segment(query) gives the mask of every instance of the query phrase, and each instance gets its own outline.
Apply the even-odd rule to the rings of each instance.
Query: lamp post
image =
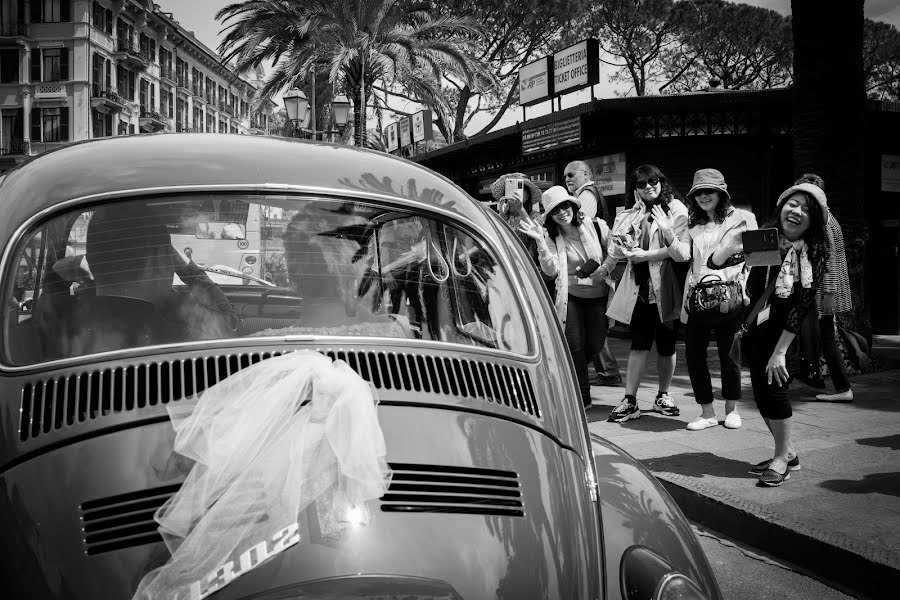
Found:
[[[313,120],[313,126],[309,128],[310,122],[315,117],[310,110],[310,101],[302,90],[292,87],[283,97],[288,119],[292,122],[294,129],[315,139],[321,134],[332,136],[340,133],[346,125],[350,108],[350,103],[344,94],[339,94],[332,100],[332,110],[336,129],[317,130]],[[313,97],[313,107],[315,101]]]

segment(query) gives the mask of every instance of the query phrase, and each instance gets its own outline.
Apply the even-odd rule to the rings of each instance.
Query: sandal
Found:
[[[768,469],[773,459],[769,459],[751,466],[748,472],[755,475],[760,475]],[[788,468],[792,471],[797,471],[801,469],[799,458],[799,455],[797,455],[788,461]]]
[[[759,478],[758,485],[770,487],[777,487],[790,478],[790,467],[787,467],[784,473],[779,473],[773,469],[769,468],[762,473]]]

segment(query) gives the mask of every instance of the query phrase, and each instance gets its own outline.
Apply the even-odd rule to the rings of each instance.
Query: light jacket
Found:
[[[683,323],[688,322],[687,300],[693,287],[707,274],[714,274],[727,281],[743,279],[745,267],[743,263],[714,271],[707,266],[708,256],[718,249],[726,235],[736,227],[744,231],[758,229],[756,217],[752,212],[732,207],[725,220],[703,236],[706,225],[697,225],[685,229],[681,236],[677,236],[669,246],[674,259],[679,262],[691,260],[691,265],[685,285],[680,318]],[[699,245],[702,236],[703,246]],[[745,282],[741,280],[742,290]]]
[[[609,318],[621,323],[630,324],[639,293],[639,286],[635,279],[633,264],[629,261],[613,297],[609,303],[607,314]],[[650,281],[656,298],[660,298],[661,277],[660,268],[663,260],[676,257],[673,252],[665,243],[654,219],[649,230],[650,239],[648,250],[651,255],[649,262]],[[634,206],[618,215],[612,229],[613,235],[629,231],[633,226],[638,226],[646,214],[644,202],[638,199]],[[685,205],[673,197],[668,204],[673,223],[673,228],[676,238],[680,238],[687,226],[688,218],[688,211]],[[609,273],[618,261],[626,259],[624,254],[625,248],[621,247],[612,236],[609,244],[608,257],[604,264]],[[661,304],[657,302],[657,309],[663,322],[679,319],[681,306],[672,314],[662,314]]]

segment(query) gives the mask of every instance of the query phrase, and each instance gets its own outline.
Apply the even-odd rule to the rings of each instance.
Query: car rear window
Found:
[[[19,239],[4,284],[8,301],[3,320],[5,359],[11,365],[28,365],[56,359],[155,345],[220,339],[323,335],[420,339],[498,349],[523,354],[531,353],[531,343],[518,296],[493,247],[467,229],[432,216],[361,201],[236,194],[193,194],[120,201],[64,212],[38,225]]]

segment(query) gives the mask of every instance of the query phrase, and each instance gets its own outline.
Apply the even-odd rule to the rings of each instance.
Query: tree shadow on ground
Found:
[[[876,438],[866,438],[857,440],[858,444],[875,447],[883,447],[890,448],[894,450],[900,450],[900,434],[896,434],[894,435]]]
[[[846,494],[866,494],[877,493],[900,497],[900,472],[891,472],[887,473],[877,473],[865,475],[861,480],[830,480],[819,483],[820,487],[833,491]]]
[[[757,475],[750,474],[748,471],[750,464],[746,462],[716,455],[708,452],[692,452],[642,460],[643,464],[653,472],[669,472],[694,477],[719,477],[741,479],[758,479]]]

